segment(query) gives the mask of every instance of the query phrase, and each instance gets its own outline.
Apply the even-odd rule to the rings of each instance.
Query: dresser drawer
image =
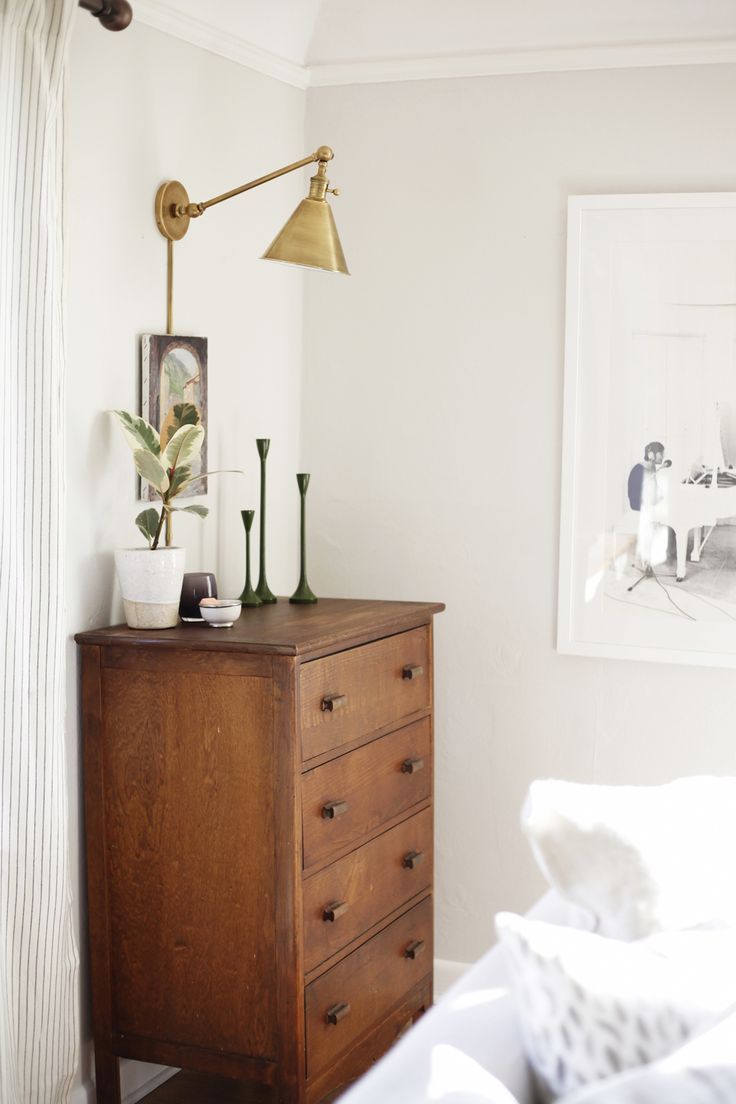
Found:
[[[303,845],[303,864],[306,869],[355,844],[397,815],[430,797],[432,788],[431,727],[430,718],[424,718],[302,775]]]
[[[300,712],[303,758],[307,760],[334,749],[429,707],[431,703],[431,683],[429,627],[423,627],[304,664],[300,671]]]
[[[306,988],[305,995],[307,1057],[307,1076],[313,1079],[336,1057],[389,1012],[433,968],[432,925],[432,900],[428,898],[410,910]]]
[[[432,884],[432,810],[427,808],[304,881],[304,923],[305,971],[311,970],[376,923]]]

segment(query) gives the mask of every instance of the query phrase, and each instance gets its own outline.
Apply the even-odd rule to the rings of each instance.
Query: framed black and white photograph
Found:
[[[558,633],[560,652],[736,667],[736,193],[571,197],[569,202],[565,388]]]

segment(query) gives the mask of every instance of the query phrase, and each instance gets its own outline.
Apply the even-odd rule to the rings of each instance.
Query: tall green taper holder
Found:
[[[245,529],[246,541],[246,575],[244,588],[240,596],[240,601],[244,607],[257,607],[263,603],[253,588],[251,582],[251,566],[250,543],[250,536],[253,520],[255,514],[255,510],[242,510],[241,515]]]
[[[277,597],[271,592],[266,579],[265,548],[266,522],[266,459],[270,445],[270,439],[257,439],[256,443],[260,459],[260,520],[259,543],[260,560],[259,567],[259,578],[256,587],[256,594],[264,604],[277,602]]]
[[[306,530],[305,513],[306,495],[311,475],[307,473],[298,473],[296,477],[301,498],[300,533],[300,579],[296,590],[290,599],[290,603],[313,603],[318,601],[307,582],[306,573]]]

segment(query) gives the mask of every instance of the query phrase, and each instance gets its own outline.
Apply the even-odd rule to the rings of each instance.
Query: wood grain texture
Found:
[[[381,1058],[386,1052],[432,1005],[432,978],[430,974],[405,997],[399,1005],[386,1012],[377,1024],[352,1047],[335,1061],[326,1072],[309,1080],[307,1084],[307,1104],[327,1104],[338,1099],[347,1088]]]
[[[432,616],[445,608],[443,604],[323,598],[315,605],[297,606],[282,598],[275,604],[245,610],[231,630],[214,629],[209,626],[185,624],[166,630],[134,630],[121,626],[79,633],[74,637],[78,643],[150,648],[154,649],[181,648],[221,652],[265,652],[269,654],[301,655],[325,654],[391,635],[430,622]]]
[[[334,749],[391,723],[399,724],[403,718],[431,706],[431,672],[429,660],[429,628],[423,627],[304,664],[300,670],[300,712],[303,756],[305,760]],[[425,672],[420,678],[406,679],[401,675],[405,667],[418,664]],[[323,708],[323,702],[331,695],[340,695],[344,700],[340,707],[331,711]]]
[[[431,746],[431,721],[429,716],[302,775],[303,849],[305,869],[324,863],[349,846],[362,842],[393,817],[428,799],[432,791]],[[423,757],[427,766],[417,774],[406,774],[401,769],[406,758]],[[322,815],[325,805],[335,801],[347,802],[347,812],[329,819]]]
[[[274,873],[278,906],[275,921],[277,964],[277,988],[279,1080],[280,1098],[299,1104],[305,1099],[305,1035],[303,989],[303,942],[302,925],[303,911],[301,877],[302,856],[299,742],[296,738],[296,677],[294,660],[275,656],[273,689],[274,759],[274,788],[276,808],[276,827]]]
[[[336,953],[313,969],[305,973],[304,981],[307,986],[321,976],[364,943],[378,934],[411,908],[430,895],[431,890],[427,888],[409,901],[404,903],[353,940],[350,944]]]
[[[395,910],[432,885],[433,873],[432,848],[432,810],[427,808],[305,880],[303,892],[304,912],[305,972],[313,969]],[[335,902],[344,902],[348,909],[335,920],[324,919],[325,907]],[[404,857],[411,852],[421,852],[425,860],[412,869],[404,864]]]
[[[317,1076],[377,1022],[432,970],[432,899],[428,899],[416,906],[321,977],[307,987],[305,994],[307,1045],[307,1072],[310,1079]],[[327,1023],[327,1010],[341,1003],[350,1004],[350,1012],[336,1024]],[[404,956],[410,942],[421,939],[425,945],[423,953],[413,960]]]
[[[149,1104],[318,1104],[357,1077],[431,1001],[432,616],[441,605],[322,600],[314,607],[271,606],[245,613],[235,630],[221,631],[191,625],[160,633],[135,633],[121,627],[81,635],[91,953],[98,1104],[120,1104],[119,1058],[179,1065],[184,1072],[148,1096]],[[302,726],[319,663],[324,671],[351,671],[351,699],[344,743],[314,742],[321,750],[304,763]],[[326,1036],[307,1024],[308,1011],[349,981],[355,990],[358,1012]],[[352,906],[327,940],[316,918],[328,898],[346,893]],[[325,821],[321,805],[342,798],[349,803],[345,816]],[[424,938],[425,953],[413,961],[402,956],[408,942]],[[406,853],[424,851],[425,862],[410,869],[401,864]],[[401,668],[412,663],[425,668],[417,679],[401,680]],[[423,759],[423,768],[405,773],[402,762]]]
[[[144,1098],[146,1104],[280,1104],[279,1097],[275,1089],[265,1086],[248,1084],[242,1081],[186,1071],[177,1074]]]
[[[276,963],[273,869],[275,825],[272,772],[273,750],[271,686],[263,679],[192,675],[174,681],[161,672],[103,670],[105,713],[105,778],[114,1023],[119,1032],[274,1059],[277,1041],[275,997]]]
[[[148,649],[136,649],[128,647],[104,647],[102,654],[103,667],[124,668],[130,670],[165,671],[169,676],[211,672],[215,661],[218,675],[245,676],[270,678],[272,674],[272,659],[268,655],[243,653],[217,654],[214,660],[212,651],[187,650],[183,648],[166,650],[159,652]]]
[[[87,866],[88,923],[90,940],[91,975],[97,1094],[98,1104],[120,1104],[119,1063],[111,1048],[113,1023],[112,973],[109,949],[110,945],[108,888],[108,862],[105,840],[106,812],[104,802],[105,783],[104,774],[103,709],[101,677],[101,648],[89,645],[81,647],[81,692],[84,733],[85,823],[87,838],[86,862]]]
[[[128,1035],[113,1035],[112,1047],[115,1054],[123,1058],[181,1068],[208,1074],[244,1080],[261,1085],[276,1085],[278,1080],[278,1067],[276,1062],[254,1058],[220,1050],[203,1048],[159,1039],[146,1038]]]
[[[357,1077],[368,1070],[432,1003],[431,978],[427,978],[408,994],[402,1004],[389,1012],[372,1031],[347,1052],[325,1073],[307,1083],[306,1098],[308,1104],[326,1104],[337,1099]],[[284,1104],[292,1103],[274,1088],[233,1079],[182,1071],[145,1097],[145,1104]]]

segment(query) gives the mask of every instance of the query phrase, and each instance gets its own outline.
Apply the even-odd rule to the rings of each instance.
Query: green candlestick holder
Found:
[[[306,575],[306,495],[311,475],[307,473],[298,473],[296,477],[301,499],[300,514],[300,579],[296,590],[290,598],[290,603],[314,603],[318,601],[308,583]]]
[[[255,590],[262,603],[267,604],[277,602],[277,598],[270,589],[266,577],[266,553],[265,549],[266,529],[266,459],[270,445],[270,439],[257,439],[256,443],[260,459],[260,520],[259,543],[259,578]]]
[[[250,537],[255,511],[251,510],[242,510],[241,515],[245,529],[246,543],[246,575],[244,588],[240,596],[240,601],[244,607],[258,607],[263,603],[253,588],[251,582],[251,564]]]

